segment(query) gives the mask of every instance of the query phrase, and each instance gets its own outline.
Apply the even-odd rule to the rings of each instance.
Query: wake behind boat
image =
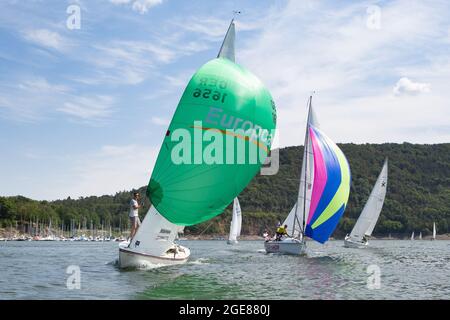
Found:
[[[312,95],[308,102],[309,107],[305,138],[304,149],[297,201],[283,224],[287,226],[288,237],[265,241],[264,245],[267,253],[277,253],[299,255],[306,255],[306,236],[320,243],[326,242],[336,227],[345,209],[348,200],[350,189],[350,169],[346,157],[336,144],[321,131],[312,107]]]
[[[387,188],[388,170],[388,159],[386,158],[381,171],[366,203],[357,221],[350,234],[345,237],[344,242],[344,247],[355,248],[363,248],[368,246],[368,239],[371,235],[374,229],[380,215],[383,206]]]

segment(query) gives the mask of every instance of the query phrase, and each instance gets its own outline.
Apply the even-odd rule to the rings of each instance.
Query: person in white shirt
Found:
[[[132,240],[138,229],[141,223],[139,217],[138,213],[138,209],[142,207],[139,203],[140,198],[140,194],[136,191],[133,195],[133,199],[131,199],[130,204],[129,216],[131,225],[130,241]]]

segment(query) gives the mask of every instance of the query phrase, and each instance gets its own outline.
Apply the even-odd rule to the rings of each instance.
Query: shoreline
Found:
[[[228,241],[228,234],[207,234],[201,235],[185,234],[181,234],[179,238],[181,240],[209,240]],[[11,238],[33,238],[33,235],[26,233],[21,232],[13,228],[12,230],[8,230],[4,228],[0,228],[0,239],[6,239],[15,240]],[[377,237],[375,236],[369,238],[369,240],[411,240],[409,235],[404,236],[399,236],[393,237],[381,236]],[[247,241],[264,240],[264,237],[261,235],[241,235],[238,240]],[[450,233],[446,234],[441,234],[436,236],[436,240],[450,240]],[[337,237],[337,238],[331,236],[329,240],[339,240],[337,241],[344,240],[344,238]],[[421,240],[427,240],[430,241],[432,236],[428,235],[429,236],[424,236]],[[89,230],[83,230],[82,234],[89,234]],[[112,238],[121,238],[116,233]],[[59,232],[54,232],[55,236],[61,235]],[[127,233],[125,232],[120,236],[125,237]],[[99,231],[95,236],[100,236]],[[415,240],[420,240],[416,236]],[[68,234],[66,232],[65,236]]]
[[[228,235],[213,234],[215,235],[186,235],[180,236],[180,240],[211,240],[224,241],[228,240]],[[245,241],[264,240],[264,236],[252,235],[241,235],[238,240]],[[369,240],[409,240],[411,241],[409,236],[402,237],[370,237]],[[450,240],[450,234],[442,234],[436,236],[436,240]],[[431,241],[431,236],[427,236],[420,239],[416,238],[413,240],[422,241]],[[338,238],[330,237],[329,241],[343,241],[345,238]]]

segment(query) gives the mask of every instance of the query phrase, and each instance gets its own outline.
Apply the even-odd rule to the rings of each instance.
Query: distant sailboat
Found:
[[[414,230],[411,235],[411,240],[414,240]]]
[[[419,235],[419,240],[422,240],[422,232],[420,232]]]
[[[50,218],[47,234],[48,235],[40,239],[42,241],[55,241],[56,239],[56,238],[53,233],[52,230],[52,221]]]
[[[237,244],[238,242],[237,238],[240,236],[242,221],[242,217],[240,205],[237,197],[234,199],[233,206],[232,221],[231,221],[229,238],[227,242],[229,244]]]
[[[305,137],[304,149],[297,201],[282,226],[287,225],[288,237],[279,241],[275,240],[265,240],[265,249],[267,253],[280,253],[298,255],[306,254],[306,236],[320,243],[326,242],[335,229],[345,209],[348,200],[350,189],[350,169],[346,157],[336,144],[320,129],[312,107],[312,95],[308,102],[308,114]]]
[[[387,188],[388,170],[388,159],[386,158],[385,162],[369,197],[357,221],[350,234],[345,237],[344,243],[344,247],[361,248],[368,246],[368,241],[367,237],[370,237],[378,220],[383,206]]]
[[[433,231],[431,240],[436,240],[436,225],[434,221],[433,223]]]

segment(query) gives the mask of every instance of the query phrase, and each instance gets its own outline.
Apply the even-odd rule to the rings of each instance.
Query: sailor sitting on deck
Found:
[[[288,236],[287,231],[287,227],[289,227],[285,224],[284,226],[279,226],[276,231],[276,241],[281,241],[283,236],[285,235]]]
[[[178,247],[179,246],[174,246],[170,248],[165,252],[169,254],[169,253],[173,253],[173,257],[174,259],[179,252]]]

